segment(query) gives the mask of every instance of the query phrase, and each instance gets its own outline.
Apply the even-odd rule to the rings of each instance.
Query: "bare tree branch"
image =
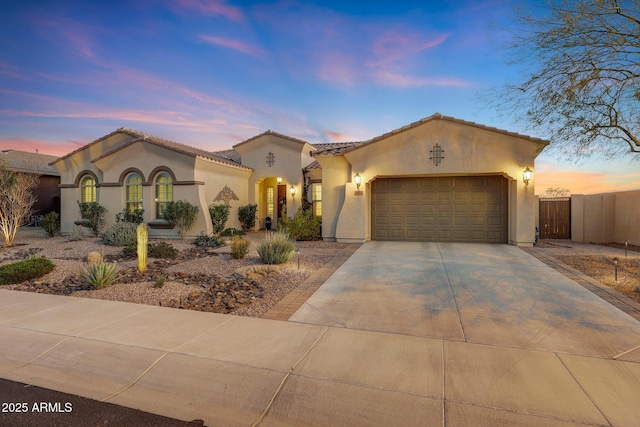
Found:
[[[633,152],[640,153],[640,0],[613,1],[609,0],[550,0],[546,6],[532,6],[534,10],[517,9],[513,28],[505,29],[511,36],[506,45],[507,63],[524,72],[518,74],[517,80],[495,90],[484,98],[500,112],[514,118],[551,141],[551,146],[569,158],[578,158],[594,155],[610,158]]]

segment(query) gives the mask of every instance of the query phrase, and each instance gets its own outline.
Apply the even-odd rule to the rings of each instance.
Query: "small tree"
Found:
[[[196,221],[199,208],[191,204],[185,200],[167,203],[164,215],[165,219],[175,228],[177,229],[181,239],[184,240],[186,233],[192,228]]]
[[[82,203],[78,202],[81,217],[84,221],[86,227],[92,230],[93,235],[97,237],[102,230],[105,224],[105,214],[108,210],[97,202],[84,202]]]
[[[513,74],[514,79],[489,97],[493,107],[539,131],[549,139],[552,147],[558,149],[568,157],[580,158],[596,154],[609,159],[630,152],[640,153],[640,92],[637,85],[640,75],[640,41],[638,29],[640,25],[640,0],[624,1],[551,0],[544,2],[528,2],[518,9],[512,27],[507,29],[506,49],[501,48],[507,55],[510,64],[518,67]]]
[[[238,209],[238,216],[243,230],[246,231],[254,227],[257,216],[257,204],[250,204],[245,206],[240,206]]]
[[[278,230],[287,233],[293,240],[315,240],[320,239],[321,221],[321,217],[314,217],[310,209],[305,209],[301,206],[292,218],[290,218],[284,215],[279,219]]]
[[[11,171],[0,163],[0,231],[2,232],[6,246],[11,246],[20,227],[28,223],[33,213],[32,207],[37,199],[34,195],[32,191],[39,183],[39,179],[37,175]]]
[[[213,229],[213,234],[219,235],[225,228],[230,212],[230,206],[223,204],[212,204],[208,207],[211,218]]]

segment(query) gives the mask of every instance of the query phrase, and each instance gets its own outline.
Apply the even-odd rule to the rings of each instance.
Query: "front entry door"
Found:
[[[277,197],[278,202],[277,209],[277,218],[280,219],[282,215],[282,210],[286,205],[286,185],[278,185],[277,190]]]

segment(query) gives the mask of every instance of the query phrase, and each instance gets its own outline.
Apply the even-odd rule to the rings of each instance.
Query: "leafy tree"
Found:
[[[6,246],[11,246],[20,227],[29,222],[33,213],[32,208],[37,198],[32,192],[39,182],[38,176],[33,174],[11,171],[4,165],[0,163],[0,231],[4,238]]]
[[[219,235],[225,228],[225,226],[230,214],[230,206],[223,204],[212,204],[208,206],[213,228],[213,234]]]
[[[186,233],[192,228],[196,221],[199,210],[199,208],[191,204],[185,200],[168,202],[166,206],[164,217],[173,227],[177,229],[181,239],[184,240]]]
[[[238,209],[238,216],[243,232],[251,229],[255,226],[255,222],[257,217],[257,204],[249,204],[245,206],[240,206]]]
[[[524,123],[550,140],[551,146],[567,157],[577,159],[594,154],[611,159],[628,151],[640,153],[640,0],[551,0],[545,5],[531,1],[533,10],[518,8],[513,28],[508,29],[512,35],[505,46],[509,64],[517,67],[516,74],[518,80],[491,92],[488,99],[500,111]]]
[[[93,235],[97,237],[99,235],[105,224],[105,213],[108,210],[103,206],[96,202],[78,202],[78,206],[80,211],[80,215],[84,222],[83,226],[85,226],[91,230]]]

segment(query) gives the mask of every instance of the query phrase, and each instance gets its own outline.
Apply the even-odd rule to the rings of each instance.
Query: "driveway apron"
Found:
[[[595,357],[614,357],[640,344],[640,326],[639,322],[516,247],[507,245],[440,243],[383,242],[372,241],[363,245],[289,320],[338,327],[445,339],[537,350],[556,351]]]

